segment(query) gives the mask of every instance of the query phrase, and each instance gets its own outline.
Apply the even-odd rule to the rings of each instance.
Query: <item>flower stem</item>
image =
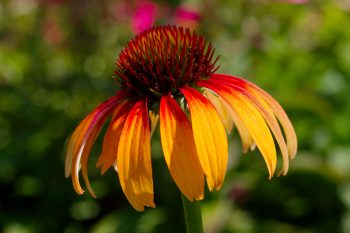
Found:
[[[183,194],[181,194],[184,212],[185,219],[186,225],[186,232],[189,233],[203,233],[203,228],[201,211],[201,207],[199,202],[197,201],[190,202]]]

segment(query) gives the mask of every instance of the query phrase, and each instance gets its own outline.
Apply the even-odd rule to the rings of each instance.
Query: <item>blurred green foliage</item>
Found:
[[[152,148],[156,209],[148,209],[142,213],[137,213],[127,202],[120,188],[116,174],[111,170],[103,177],[99,177],[99,171],[94,167],[101,143],[101,137],[92,152],[90,175],[99,198],[94,199],[88,195],[78,196],[74,192],[69,179],[64,179],[64,155],[66,139],[81,119],[98,104],[115,93],[117,87],[112,79],[115,59],[123,46],[134,34],[131,28],[133,12],[139,1],[100,1],[94,0],[76,1],[54,0],[1,0],[0,5],[0,231],[5,233],[60,232],[68,233],[151,232],[185,232],[179,193],[169,175],[162,157],[159,136],[156,132],[152,142]],[[220,58],[220,72],[245,77],[267,90],[284,106],[294,124],[299,140],[299,152],[291,167],[288,175],[268,181],[266,168],[260,155],[255,151],[242,156],[238,134],[234,132],[230,140],[230,165],[224,186],[220,192],[208,193],[202,203],[206,232],[270,232],[350,232],[350,123],[350,4],[348,0],[310,0],[300,4],[294,4],[284,0],[239,0],[197,1],[193,0],[185,2],[196,8],[201,16],[196,29],[213,43]],[[157,24],[174,22],[172,16],[182,1],[160,1],[154,1],[158,7]]]

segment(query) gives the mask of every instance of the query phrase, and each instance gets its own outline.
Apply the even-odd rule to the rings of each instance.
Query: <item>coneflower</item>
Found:
[[[181,192],[191,201],[203,199],[205,181],[210,191],[220,189],[225,177],[228,158],[227,136],[235,125],[240,135],[244,152],[256,146],[260,151],[266,163],[270,178],[274,175],[277,161],[274,137],[281,151],[283,162],[280,174],[287,174],[289,159],[295,156],[297,148],[297,140],[293,127],[281,106],[267,93],[255,85],[241,78],[223,74],[217,74],[217,60],[211,43],[207,43],[205,39],[194,32],[174,26],[157,26],[141,33],[131,40],[121,52],[116,63],[115,75],[120,88],[115,95],[104,102],[91,112],[76,128],[68,143],[65,168],[67,176],[71,175],[74,188],[79,195],[83,193],[79,180],[79,172],[81,168],[84,180],[90,193],[95,196],[88,179],[88,160],[91,149],[105,121],[111,115],[111,120],[103,141],[102,151],[97,163],[103,175],[112,166],[117,173],[124,193],[131,204],[137,211],[143,211],[145,207],[154,207],[153,185],[150,143],[152,132],[159,120],[161,141],[164,157],[171,175]]]

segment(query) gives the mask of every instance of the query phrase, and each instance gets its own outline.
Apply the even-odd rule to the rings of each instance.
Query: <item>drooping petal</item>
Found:
[[[281,151],[282,156],[283,160],[283,166],[279,174],[286,175],[288,171],[289,165],[288,151],[287,146],[282,133],[280,127],[273,111],[264,99],[259,95],[246,89],[244,84],[244,80],[240,80],[238,84],[234,82],[229,82],[228,79],[217,80],[208,80],[208,82],[215,86],[221,89],[225,89],[229,92],[235,91],[243,94],[241,97],[246,99],[246,101],[251,102],[263,116],[274,136],[275,137]]]
[[[269,129],[266,124],[265,120],[258,109],[248,100],[242,92],[236,90],[232,90],[226,86],[217,83],[206,81],[202,81],[197,85],[206,87],[214,91],[230,104],[242,122],[248,130],[250,134],[263,156],[268,168],[270,179],[273,175],[276,167],[277,160],[276,155],[276,151],[273,139]]]
[[[280,121],[285,133],[286,137],[287,144],[289,156],[293,159],[295,156],[297,152],[297,139],[295,131],[287,115],[283,109],[277,101],[266,92],[262,90],[262,89],[251,83],[250,84],[249,88],[254,94],[255,95],[260,95],[266,102],[271,108],[278,119]]]
[[[286,175],[288,171],[289,167],[289,164],[288,149],[281,130],[277,120],[274,114],[269,106],[263,99],[258,96],[253,96],[257,99],[252,98],[251,97],[252,101],[256,105],[262,114],[267,123],[275,138],[280,148],[283,160],[283,166],[279,174],[280,175],[281,174]]]
[[[116,165],[118,169],[119,178],[123,191],[131,205],[138,211],[143,211],[145,206],[150,207],[154,207],[153,196],[153,186],[152,171],[150,151],[150,131],[148,109],[146,101],[140,99],[133,107],[130,111],[126,119],[122,130],[121,137],[119,142]]]
[[[280,122],[286,136],[287,147],[288,149],[288,153],[291,158],[295,157],[297,150],[297,138],[293,127],[287,115],[283,109],[277,101],[273,97],[263,90],[254,84],[246,80],[233,76],[221,74],[214,74],[211,79],[219,81],[225,81],[226,83],[230,83],[241,87],[245,89],[254,96],[258,96],[266,101],[266,102],[272,110],[275,115]]]
[[[279,175],[281,174],[286,175],[288,171],[289,167],[289,164],[288,149],[281,130],[278,122],[273,111],[267,103],[260,95],[256,95],[256,93],[248,92],[242,92],[246,94],[247,99],[251,100],[257,107],[259,109],[267,123],[273,134],[280,148],[283,160],[283,166],[280,172],[279,171]]]
[[[297,141],[295,132],[291,123],[288,117],[282,108],[275,99],[273,99],[270,95],[254,84],[248,81],[234,76],[218,74],[214,74],[209,80],[213,83],[225,84],[226,85],[237,90],[246,95],[260,111],[263,115],[270,128],[273,133],[280,148],[283,158],[283,168],[279,174],[286,174],[288,170],[289,161],[288,154],[290,158],[294,158],[297,150]],[[277,116],[285,133],[286,136],[287,146],[285,141],[279,125],[276,119]]]
[[[220,97],[213,93],[208,89],[208,90],[205,90],[203,94],[206,96],[215,107],[217,111],[220,116],[223,123],[228,133],[229,133],[232,131],[233,125],[233,121],[232,116],[231,109],[225,102],[220,99]]]
[[[130,110],[131,110],[132,104],[130,101],[124,101],[116,106],[113,117],[107,130],[104,138],[101,155],[99,157],[98,161],[96,165],[97,167],[101,167],[101,174],[103,174],[115,163],[117,156],[119,141],[121,134],[122,129],[126,118]]]
[[[218,190],[221,186],[223,182],[227,168],[228,152],[227,138],[225,130],[220,117],[214,107],[207,98],[206,98],[195,89],[189,87],[185,87],[180,90],[185,96],[190,112],[192,125],[196,147],[200,162],[206,176],[207,184],[210,191],[214,189]]]
[[[164,156],[172,177],[183,194],[190,200],[199,200],[203,198],[204,186],[204,174],[198,158],[191,125],[185,114],[173,98],[169,95],[161,97],[160,110],[160,127],[161,139]]]
[[[230,132],[232,129],[234,124],[235,124],[237,128],[241,138],[243,150],[244,153],[246,153],[250,147],[252,150],[255,146],[254,142],[245,126],[244,125],[241,121],[236,112],[219,96],[217,96],[208,89],[204,92],[207,97],[213,104],[216,108],[222,120],[227,131]]]
[[[78,126],[73,133],[68,142],[67,149],[65,165],[65,173],[66,177],[72,174],[72,180],[74,188],[78,194],[82,194],[85,191],[80,187],[79,176],[80,165],[81,166],[84,180],[90,193],[95,196],[90,185],[87,174],[87,163],[90,152],[94,142],[99,133],[102,126],[106,119],[111,113],[114,108],[117,104],[120,99],[117,95],[105,101],[105,102],[100,105],[89,114]]]
[[[242,143],[242,147],[243,153],[247,153],[249,149],[254,150],[256,146],[256,145],[247,128],[242,121],[237,113],[232,109],[232,110],[231,114],[235,125],[241,138]]]

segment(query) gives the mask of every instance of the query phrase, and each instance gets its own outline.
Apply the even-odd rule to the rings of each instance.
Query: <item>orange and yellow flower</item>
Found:
[[[131,205],[138,211],[143,211],[145,207],[155,207],[154,202],[150,142],[153,131],[159,120],[161,141],[164,157],[171,175],[181,192],[191,201],[203,199],[205,181],[210,191],[220,189],[225,177],[228,158],[227,136],[235,125],[240,135],[244,152],[258,147],[266,163],[270,178],[274,175],[277,161],[274,137],[282,153],[283,165],[280,173],[286,175],[289,165],[289,159],[295,156],[297,148],[297,139],[292,125],[285,112],[275,99],[255,85],[241,78],[216,73],[217,68],[212,45],[207,43],[203,37],[184,29],[173,26],[158,26],[142,32],[129,42],[119,55],[115,72],[120,89],[115,95],[104,102],[89,114],[78,126],[73,133],[68,143],[66,159],[66,176],[71,175],[74,188],[79,195],[84,192],[79,181],[80,168],[88,190],[95,197],[88,178],[87,165],[91,149],[105,121],[111,115],[111,120],[106,132],[97,165],[103,174],[112,166],[118,174],[122,189]]]

